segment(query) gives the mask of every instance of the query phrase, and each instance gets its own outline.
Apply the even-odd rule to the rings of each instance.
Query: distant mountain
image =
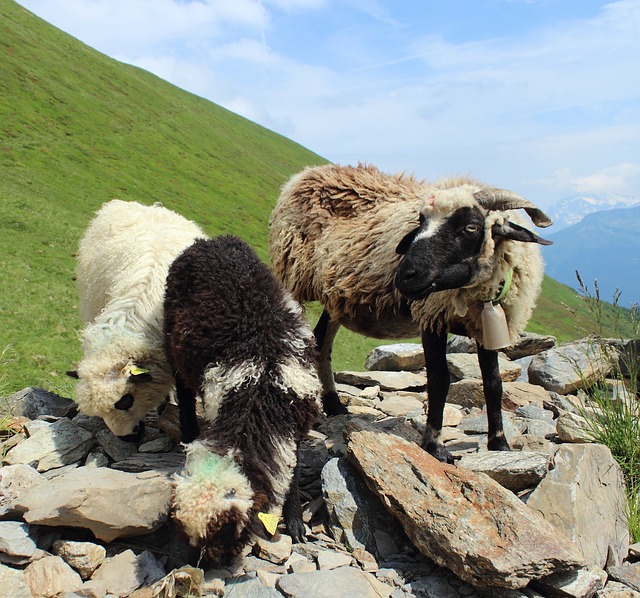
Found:
[[[581,221],[584,217],[590,214],[606,210],[610,210],[630,207],[636,205],[640,205],[640,195],[624,195],[613,193],[601,193],[597,194],[575,194],[562,198],[555,204],[551,208],[548,212],[554,223],[553,228],[554,233],[569,226],[576,224]]]
[[[591,291],[595,290],[593,281],[597,280],[601,299],[610,303],[617,288],[621,291],[619,304],[628,308],[632,303],[640,304],[640,206],[630,208],[601,211],[588,215],[579,223],[545,236],[555,243],[542,251],[546,262],[546,274],[560,282],[574,288],[579,288],[575,272],[578,271],[582,279]]]

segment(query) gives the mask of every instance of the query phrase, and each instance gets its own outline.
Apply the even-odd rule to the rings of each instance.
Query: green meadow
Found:
[[[5,393],[34,384],[73,397],[73,382],[63,374],[80,358],[78,309],[74,276],[75,254],[81,234],[100,204],[113,198],[163,204],[200,224],[211,235],[230,233],[243,237],[267,260],[267,222],[282,184],[294,173],[308,165],[326,163],[324,158],[289,140],[201,98],[184,91],[140,69],[110,59],[36,17],[11,0],[0,0],[0,369]],[[529,330],[556,335],[561,341],[579,337],[589,330],[589,318],[576,292],[548,278]],[[366,353],[380,342],[340,331],[333,356],[336,369],[362,369]],[[308,313],[312,325],[320,311],[312,305]]]

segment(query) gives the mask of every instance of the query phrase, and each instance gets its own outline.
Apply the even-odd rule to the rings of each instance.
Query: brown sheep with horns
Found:
[[[406,175],[386,175],[371,165],[348,166],[326,165],[308,168],[293,176],[284,186],[270,219],[270,256],[275,273],[299,302],[319,301],[325,308],[314,330],[320,352],[319,376],[323,385],[323,404],[326,414],[346,412],[336,393],[331,364],[332,343],[340,326],[365,335],[383,339],[398,339],[421,335],[427,367],[428,399],[427,425],[422,444],[429,453],[444,462],[453,460],[441,441],[442,417],[450,380],[446,357],[447,332],[462,334],[477,340],[489,426],[488,449],[510,450],[504,435],[501,410],[502,387],[496,350],[484,347],[481,313],[485,304],[492,304],[510,278],[509,291],[499,300],[508,320],[506,334],[514,343],[530,318],[543,280],[543,265],[538,245],[550,244],[524,227],[518,209],[524,209],[538,227],[550,226],[551,220],[533,204],[513,192],[488,187],[468,178],[446,179],[429,185]]]

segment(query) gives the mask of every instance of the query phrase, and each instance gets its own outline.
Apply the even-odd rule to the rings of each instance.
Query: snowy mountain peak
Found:
[[[554,224],[553,231],[557,231],[579,222],[587,215],[593,213],[600,211],[622,208],[626,208],[640,204],[640,195],[625,195],[609,192],[595,194],[577,193],[561,199],[553,205],[549,211]]]

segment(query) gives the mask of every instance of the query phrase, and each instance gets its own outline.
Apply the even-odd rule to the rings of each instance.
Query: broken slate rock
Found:
[[[564,444],[558,450],[554,459],[555,466],[541,482],[528,499],[527,506],[539,513],[577,546],[588,563],[604,568],[610,558],[615,563],[621,563],[627,556],[629,544],[629,535],[625,514],[625,489],[622,471],[606,446],[597,444]]]
[[[412,371],[419,370],[425,367],[425,362],[424,351],[422,345],[415,343],[398,343],[396,344],[385,345],[374,348],[367,356],[365,362],[365,369],[370,370],[397,371]]]
[[[465,379],[481,379],[482,377],[478,361],[477,355],[457,353],[447,355],[447,361],[452,381],[457,381]],[[510,382],[514,381],[520,376],[521,370],[521,366],[509,360],[499,352],[498,360],[501,378],[504,382]]]
[[[464,467],[472,471],[486,474],[504,487],[514,492],[518,492],[527,488],[535,487],[544,477],[547,473],[549,468],[549,457],[539,452],[527,451],[487,451],[463,456],[457,466]]]
[[[61,557],[68,564],[79,573],[83,580],[89,579],[97,568],[102,564],[106,556],[106,551],[103,546],[90,542],[81,542],[66,540],[57,540],[53,545],[52,552],[56,555]]]
[[[393,588],[380,582],[371,574],[352,567],[341,567],[333,570],[298,573],[283,576],[277,581],[276,586],[285,596],[292,598],[325,598],[329,595],[334,598],[389,598]]]
[[[364,549],[372,553],[376,551],[375,531],[381,529],[391,530],[397,526],[394,520],[345,458],[333,458],[325,466],[322,471],[322,483],[325,502],[334,536],[352,550],[357,549]]]
[[[522,588],[532,580],[560,571],[568,571],[581,567],[584,562],[578,551],[550,524],[519,501],[515,495],[484,475],[439,462],[416,445],[397,437],[380,433],[370,429],[351,431],[348,444],[348,457],[365,476],[368,484],[399,521],[416,548],[438,564],[451,570],[463,580],[477,587],[493,587]]]
[[[39,472],[43,472],[82,460],[88,453],[93,444],[93,437],[91,433],[76,425],[70,420],[63,418],[51,424],[39,426],[35,433],[18,444],[7,453],[3,461],[9,464],[33,464]]]
[[[21,557],[31,557],[35,552],[37,548],[36,544],[30,535],[30,526],[24,522],[4,521],[0,523],[0,552],[10,556]]]
[[[543,352],[535,356],[530,363],[528,370],[530,382],[541,386],[548,390],[564,395],[589,386],[594,379],[601,379],[605,377],[617,359],[617,353],[614,357],[611,351],[603,345],[592,342],[583,340],[570,343]]]
[[[109,595],[120,596],[127,596],[143,585],[151,585],[164,576],[164,571],[153,555],[146,550],[138,556],[129,549],[111,558],[106,559],[93,575],[91,579],[83,585],[83,592],[90,591],[97,596],[105,596]]]
[[[156,530],[167,520],[171,495],[171,482],[165,477],[150,473],[132,474],[106,468],[80,467],[41,484],[25,493],[15,505],[23,514],[25,521],[44,525],[89,528],[99,540],[109,541],[119,538],[143,535]]]
[[[10,567],[0,564],[0,588],[11,588],[11,598],[33,598],[34,594],[32,593],[31,589],[24,580],[24,574],[22,570]]]
[[[344,371],[336,373],[335,378],[336,382],[353,385],[358,387],[377,386],[386,391],[392,391],[414,389],[418,389],[426,387],[426,375],[410,372],[388,372],[376,371],[364,372]]]
[[[42,475],[33,468],[25,464],[16,464],[0,468],[0,519],[4,517],[15,513],[14,504],[21,494],[43,481]]]
[[[51,555],[35,561],[28,565],[24,572],[24,580],[31,588],[34,596],[45,597],[53,597],[63,593],[75,592],[80,589],[83,583],[81,578],[61,557]]]
[[[68,417],[70,418],[77,414],[77,404],[71,399],[62,397],[45,389],[38,387],[29,387],[19,391],[7,399],[8,404],[18,406],[21,414],[29,419],[34,420],[41,416]]]

